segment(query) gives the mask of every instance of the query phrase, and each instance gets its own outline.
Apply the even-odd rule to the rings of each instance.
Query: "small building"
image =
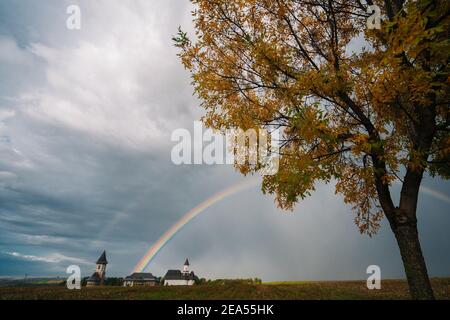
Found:
[[[193,271],[189,271],[189,262],[187,258],[186,260],[183,267],[183,271],[177,270],[168,270],[165,276],[164,277],[164,285],[168,286],[175,285],[180,285],[187,286],[194,285],[198,278],[194,273]]]
[[[105,278],[106,270],[106,266],[108,262],[106,258],[106,252],[104,251],[97,261],[96,264],[96,269],[94,273],[87,279],[87,287],[102,285],[103,285]]]
[[[159,280],[150,273],[138,273],[136,272],[126,277],[124,280],[123,286],[125,287],[146,286],[156,286],[159,282]]]

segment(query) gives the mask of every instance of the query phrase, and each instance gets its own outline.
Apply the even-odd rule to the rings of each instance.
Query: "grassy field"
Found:
[[[313,282],[288,282],[268,283],[257,285],[240,284],[236,283],[221,285],[204,285],[188,287],[152,287],[140,288],[106,287],[83,288],[79,290],[70,291],[62,286],[10,287],[0,288],[0,299],[44,299],[48,300],[71,299],[99,299],[103,300],[118,299],[140,299],[153,300],[164,299],[175,300],[180,299],[195,300],[199,299],[214,300],[239,300],[243,299],[256,300],[272,299],[276,300],[289,299],[311,299],[315,300],[328,299],[409,299],[406,282],[398,280],[384,280],[382,284],[382,289],[369,291],[365,285],[365,281]],[[450,299],[450,278],[444,279],[433,279],[432,283],[437,299]]]

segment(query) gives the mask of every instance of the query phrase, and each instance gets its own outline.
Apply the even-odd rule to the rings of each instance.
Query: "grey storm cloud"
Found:
[[[122,276],[129,273],[151,244],[186,212],[213,194],[244,178],[227,166],[176,166],[170,161],[171,131],[181,127],[192,130],[193,121],[199,119],[202,113],[192,92],[189,76],[179,62],[170,39],[179,25],[191,32],[191,4],[187,1],[108,0],[78,1],[82,14],[82,29],[76,32],[65,28],[66,7],[75,1],[16,1],[4,0],[0,6],[0,275],[19,275],[25,273],[39,275],[64,274],[66,266],[75,261],[92,262],[82,266],[83,274],[89,274],[96,259],[103,249],[108,250],[108,273]],[[161,275],[169,268],[177,268],[188,256],[198,275],[208,277],[260,277],[266,280],[364,278],[367,265],[379,264],[387,277],[404,276],[397,247],[386,225],[373,240],[360,235],[353,223],[353,213],[334,193],[332,185],[320,185],[314,196],[299,204],[291,214],[277,210],[271,196],[263,196],[257,187],[235,195],[210,208],[192,221],[168,243],[149,267],[154,274]],[[429,185],[440,192],[441,200],[422,196],[420,205],[423,246],[430,266],[430,273],[435,275],[448,274],[450,258],[440,256],[450,250],[447,231],[450,223],[445,183],[429,181]]]

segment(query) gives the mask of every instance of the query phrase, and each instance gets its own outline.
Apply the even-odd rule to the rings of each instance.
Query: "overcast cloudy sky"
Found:
[[[108,0],[84,1],[50,0],[44,1],[0,0],[0,276],[41,276],[64,275],[67,265],[80,264],[84,275],[92,273],[96,259],[105,248],[110,263],[106,272],[110,275],[127,276],[152,243],[187,211],[216,192],[244,179],[227,166],[174,166],[170,160],[170,133],[181,126],[191,130],[201,115],[199,103],[192,95],[189,76],[180,65],[170,39],[180,25],[192,31],[189,2],[179,0]],[[262,195],[257,187],[230,197],[205,211],[174,237],[151,264],[147,270],[161,276],[170,268],[180,268],[186,257],[190,258],[192,268],[202,277],[260,277],[264,280],[363,279],[368,265],[379,264],[384,277],[404,277],[398,249],[386,224],[375,238],[360,235],[353,221],[353,213],[334,192],[333,185],[319,185],[315,195],[298,205],[293,213],[285,213],[275,208],[272,197]],[[419,205],[419,224],[424,251],[431,276],[450,276],[450,220],[448,183],[427,178]],[[82,13],[81,31],[71,31],[66,28],[66,7],[78,3]]]

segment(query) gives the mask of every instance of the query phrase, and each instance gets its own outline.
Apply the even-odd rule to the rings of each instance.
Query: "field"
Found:
[[[243,284],[237,283],[191,286],[193,287],[148,287],[142,288],[106,287],[83,288],[79,290],[69,291],[63,286],[4,287],[0,289],[0,300],[17,299],[34,299],[57,300],[63,299],[92,300],[134,299],[141,300],[156,300],[160,299],[175,300],[196,300],[200,299],[211,300],[263,300],[267,299],[282,300],[287,299],[291,300],[352,299],[364,300],[369,299],[409,299],[406,282],[401,280],[384,280],[382,284],[382,290],[368,290],[365,285],[365,281],[338,281],[316,282],[284,282],[257,284]],[[450,278],[443,279],[432,279],[432,283],[437,299],[450,299]]]

